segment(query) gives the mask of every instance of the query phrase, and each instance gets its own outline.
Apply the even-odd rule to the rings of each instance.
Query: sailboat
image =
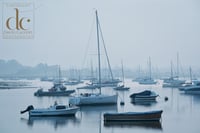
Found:
[[[190,82],[183,85],[184,86],[179,87],[179,90],[182,91],[187,94],[200,94],[200,81],[198,80],[193,80],[192,75],[192,71],[191,67],[189,68],[190,74]]]
[[[171,77],[167,79],[164,79],[163,83],[164,81],[163,87],[181,87],[184,83],[185,85],[185,80],[180,80],[179,77],[179,55],[177,52],[177,75],[175,78],[173,75],[172,62],[171,63]]]
[[[100,93],[87,93],[72,97],[69,98],[69,104],[74,105],[80,106],[83,105],[94,105],[111,104],[117,104],[118,96],[117,94],[113,95],[109,95],[103,94],[101,92],[101,65],[100,50],[99,33],[100,24],[99,23],[98,14],[96,9],[95,13],[96,17],[97,40],[98,52],[98,68],[99,74],[98,72],[99,80],[98,86],[99,92]]]
[[[44,91],[43,88],[38,89],[34,94],[36,96],[67,96],[75,92],[75,90],[67,90],[67,89],[61,82],[61,75],[60,66],[59,69],[59,77],[58,82],[55,82],[53,86],[53,88],[52,86],[49,90],[48,88],[48,91]]]
[[[38,117],[47,116],[45,117],[50,116],[75,116],[76,113],[79,109],[79,107],[74,106],[58,105],[56,101],[54,105],[47,108],[38,108],[34,109],[33,105],[29,105],[26,110],[21,111],[21,115],[22,114],[28,111],[29,112],[29,116],[32,117]]]
[[[148,85],[156,84],[157,83],[153,78],[152,80],[151,73],[151,59],[149,56],[149,63],[148,61],[149,67],[149,78],[146,78],[139,80],[139,84]]]
[[[124,75],[123,64],[122,62],[122,72],[123,84],[112,89],[121,91],[125,90],[129,90],[131,88],[129,87],[125,87]]]

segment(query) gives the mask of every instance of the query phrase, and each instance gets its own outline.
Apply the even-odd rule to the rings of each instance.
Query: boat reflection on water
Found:
[[[117,105],[105,105],[101,106],[84,106],[80,107],[80,111],[82,115],[83,114],[85,116],[91,116],[91,114],[94,118],[94,115],[99,116],[101,114],[102,116],[102,113],[107,112],[117,112]]]
[[[194,94],[196,95],[192,94],[190,94],[182,93],[181,91],[180,95],[185,97],[189,99],[186,100],[190,101],[190,104],[186,107],[190,107],[190,110],[195,110],[193,109],[197,110],[199,110],[194,108],[199,108],[200,106],[199,102],[200,104],[200,95]]]
[[[134,102],[136,101],[131,101],[132,104],[138,106],[136,105],[142,106],[146,106],[147,107],[151,106],[155,106],[157,102],[158,101],[140,101]]]
[[[84,113],[91,112],[101,112],[108,111],[112,111],[116,112],[117,110],[117,105],[102,105],[100,106],[81,106],[80,109],[81,112],[86,112]]]
[[[23,118],[21,118],[21,122],[22,121],[26,122],[29,127],[33,127],[34,125],[36,126],[37,124],[41,125],[39,124],[43,124],[45,123],[51,126],[54,126],[54,129],[60,128],[68,125],[69,124],[76,125],[80,125],[81,120],[73,116],[52,116],[50,117],[29,117],[29,119]]]
[[[104,121],[104,127],[108,127],[106,128],[113,127],[125,128],[128,127],[135,127],[148,128],[162,130],[162,125],[160,121]]]

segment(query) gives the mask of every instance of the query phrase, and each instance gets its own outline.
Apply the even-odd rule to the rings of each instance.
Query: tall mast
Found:
[[[151,80],[151,59],[149,55],[149,72],[150,76],[149,74]]]
[[[192,71],[191,67],[189,67],[190,76],[191,84],[192,82]]]
[[[100,55],[100,50],[99,37],[99,26],[98,15],[97,10],[95,11],[96,15],[96,22],[97,34],[97,38],[98,52],[98,64],[99,78],[99,85],[100,95],[101,93],[101,68]]]
[[[123,65],[123,61],[121,61],[122,69],[122,74],[123,82],[123,86],[125,84],[124,79],[124,74]]]
[[[59,72],[59,76],[58,79],[59,77],[58,81],[59,79],[59,84],[61,84],[61,74],[60,65],[58,65]]]
[[[93,63],[91,59],[91,79],[93,83],[94,76],[93,67]]]
[[[171,77],[173,80],[173,64],[171,60]]]
[[[179,78],[179,53],[177,53],[177,78]]]

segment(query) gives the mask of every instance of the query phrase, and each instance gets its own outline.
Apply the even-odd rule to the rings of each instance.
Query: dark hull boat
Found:
[[[131,101],[131,102],[135,103],[136,102],[149,102],[156,101],[156,97],[158,97],[158,96],[155,92],[147,90],[144,91],[139,93],[134,93],[130,95]]]
[[[104,124],[105,127],[140,127],[155,129],[162,130],[162,125],[160,121],[138,121],[140,122],[136,121],[105,121]]]
[[[109,121],[121,121],[119,122],[125,121],[123,122],[130,121],[159,121],[161,119],[161,115],[163,111],[161,110],[157,110],[159,111],[155,111],[141,112],[133,112],[117,113],[105,113],[103,117],[104,117],[104,121],[108,122]]]
[[[74,90],[67,90],[67,89],[63,84],[59,83],[55,83],[53,87],[52,88],[47,90],[48,91],[45,91],[41,88],[37,90],[34,94],[36,96],[68,96],[76,91]]]
[[[62,83],[60,73],[61,73],[60,70],[60,66],[59,69],[59,77],[58,81],[54,83],[53,87],[52,87],[46,91],[45,91],[41,88],[37,90],[34,94],[36,96],[68,96],[76,91],[74,90],[67,90],[67,89]]]
[[[33,94],[36,96],[68,96],[73,93],[76,91],[74,90],[70,90],[56,91],[44,91],[41,89],[40,89]]]

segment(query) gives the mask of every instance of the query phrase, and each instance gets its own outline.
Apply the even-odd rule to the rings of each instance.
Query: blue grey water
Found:
[[[144,133],[178,133],[176,132],[185,133],[200,133],[200,127],[199,125],[200,121],[200,95],[188,95],[180,93],[179,89],[173,88],[162,88],[162,84],[161,80],[158,85],[140,85],[137,83],[127,79],[126,82],[126,86],[130,86],[132,88],[128,91],[124,92],[118,92],[119,96],[119,99],[118,105],[114,106],[107,106],[85,107],[81,108],[75,117],[49,117],[41,118],[29,119],[28,113],[24,114],[20,114],[20,110],[25,109],[28,105],[32,105],[35,107],[47,107],[51,105],[56,101],[62,104],[68,104],[68,97],[36,97],[32,94],[39,88],[8,89],[4,89],[0,90],[0,132],[3,133],[30,133],[43,132],[54,133],[58,132],[60,133],[64,133],[68,132],[73,133],[118,133],[124,132],[129,133],[137,132]],[[108,112],[146,111],[153,110],[157,110],[162,108],[163,112],[162,117],[160,123],[147,124],[141,123],[132,123],[113,125],[106,125],[103,120],[103,113]],[[158,93],[160,97],[157,98],[157,102],[149,105],[138,105],[130,103],[129,95],[135,92],[141,91],[146,89],[150,89]],[[42,82],[38,80],[31,80],[32,84],[39,87],[40,86],[46,89],[50,88],[53,84],[49,82]],[[117,93],[113,90],[111,88],[107,89],[102,88],[102,93]],[[126,105],[122,106],[119,103],[123,99]],[[68,89],[72,89],[78,86],[68,86]],[[167,101],[163,101],[166,96],[170,99]],[[76,92],[81,93],[81,90]]]

